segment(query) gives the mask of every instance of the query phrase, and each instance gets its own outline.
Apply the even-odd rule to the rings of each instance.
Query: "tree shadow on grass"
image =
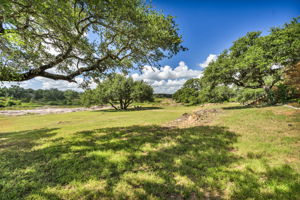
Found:
[[[239,106],[234,106],[224,107],[221,109],[228,110],[238,110],[242,109],[257,108],[264,108],[268,107],[281,106],[279,105],[237,105]]]
[[[239,106],[234,106],[224,107],[221,109],[228,110],[234,110],[245,109],[254,108],[254,107],[242,105],[237,105]]]
[[[1,140],[0,146],[0,150],[6,150],[8,146],[11,149],[15,149],[20,150],[30,148],[34,146],[37,139],[45,138],[54,136],[56,134],[52,132],[58,129],[56,128],[50,128],[52,129],[45,128],[41,128],[43,129],[30,130],[14,132],[10,132],[0,133],[0,142]]]
[[[124,110],[120,109],[119,110],[113,109],[107,109],[99,110],[91,111],[94,112],[124,112],[133,111],[137,111],[152,110],[163,109],[162,107],[158,107],[150,106],[151,107],[147,107],[133,108],[127,108],[126,110],[122,109]]]
[[[33,149],[36,141],[52,135],[51,130],[40,130],[39,138],[35,132],[19,133],[6,133],[6,142],[12,142],[26,135],[33,140],[30,144],[19,149],[7,146],[0,151],[0,158],[5,157],[0,164],[0,169],[4,169],[0,184],[0,199],[22,199],[26,198],[39,199],[220,199],[226,195],[226,188],[232,186],[231,199],[244,199],[253,197],[257,199],[271,199],[277,195],[283,199],[294,199],[296,192],[295,173],[291,168],[283,167],[276,169],[270,168],[262,175],[258,175],[252,172],[232,169],[232,165],[243,160],[234,154],[233,145],[239,136],[223,127],[213,126],[201,126],[182,129],[153,126],[131,126],[125,127],[106,128],[88,131],[77,132],[71,137],[59,139],[49,138],[48,145]],[[265,182],[285,187],[261,191]],[[264,181],[260,181],[263,175]]]

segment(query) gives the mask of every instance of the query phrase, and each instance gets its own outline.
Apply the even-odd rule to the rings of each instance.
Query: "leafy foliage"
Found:
[[[210,63],[204,72],[204,79],[213,87],[222,84],[228,85],[233,84],[239,87],[256,89],[257,88],[264,88],[267,90],[271,89],[275,84],[280,82],[282,79],[283,72],[300,61],[300,43],[298,38],[300,38],[300,28],[299,19],[296,19],[289,24],[285,24],[283,28],[273,28],[268,36],[260,36],[261,32],[251,32],[235,41],[230,49],[223,52],[215,62]]]
[[[8,107],[16,105],[20,105],[21,103],[21,101],[12,99],[13,98],[5,97],[0,97],[0,107]]]
[[[59,1],[53,0],[41,1],[37,0],[1,0],[0,13],[0,80],[5,81],[22,81],[31,79],[37,76],[47,77],[56,80],[76,81],[75,77],[82,74],[86,77],[98,77],[117,68],[124,70],[143,65],[147,63],[155,63],[163,58],[171,56],[186,48],[181,46],[182,39],[177,32],[177,27],[172,16],[167,16],[153,9],[146,2],[139,0],[100,0],[96,1],[84,0]]]
[[[246,88],[238,90],[237,95],[237,101],[243,104],[244,104],[250,101],[253,101],[259,97],[265,94],[264,90],[262,89],[253,89]]]
[[[187,81],[182,88],[177,91],[172,97],[178,102],[189,103],[194,104],[199,103],[210,102],[214,103],[219,102],[231,101],[235,99],[242,103],[254,100],[264,94],[266,96],[265,101],[270,104],[280,103],[284,103],[300,94],[299,91],[299,79],[300,43],[298,38],[300,38],[300,26],[298,18],[280,28],[272,28],[270,34],[266,36],[261,36],[261,32],[251,32],[235,41],[230,48],[219,55],[216,61],[211,62],[205,69],[203,75],[200,79],[192,79]]]
[[[198,102],[198,95],[199,95],[197,90],[190,88],[185,88],[183,87],[175,92],[172,97],[177,103],[184,103],[197,104]]]
[[[181,89],[177,90],[173,95],[173,99],[177,102],[193,104],[203,103],[207,102],[214,103],[229,101],[231,98],[235,96],[234,90],[230,88],[227,86],[217,86],[213,88],[209,87],[203,78],[195,78],[193,79],[187,80]]]
[[[217,103],[228,102],[232,100],[236,95],[235,90],[226,86],[218,86],[211,89],[207,88],[209,87],[204,87],[203,89],[199,91],[199,99],[201,103],[209,102],[210,103]]]
[[[201,89],[201,83],[200,79],[196,78],[192,79],[190,79],[185,82],[182,88],[178,90],[173,94],[172,98],[177,102],[184,103],[195,104],[199,103],[199,98],[198,98],[200,87]]]
[[[279,84],[272,90],[268,91],[267,96],[267,100],[269,104],[284,103],[289,102],[287,101],[296,97],[296,89],[292,86],[291,86],[284,84]]]
[[[87,106],[95,104],[104,104],[108,103],[116,109],[119,107],[115,106],[116,101],[120,104],[119,109],[127,109],[129,105],[135,101],[140,102],[149,101],[153,101],[153,90],[151,86],[146,83],[142,81],[135,81],[130,77],[128,78],[122,75],[118,74],[114,74],[99,83],[96,89],[92,90],[88,90],[83,94],[82,99],[83,104]]]

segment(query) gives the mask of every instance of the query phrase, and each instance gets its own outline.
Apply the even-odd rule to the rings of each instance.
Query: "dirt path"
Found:
[[[300,108],[289,105],[283,105],[286,107],[292,108],[293,109],[300,110]]]
[[[44,107],[36,109],[20,110],[0,110],[0,115],[17,116],[29,114],[38,114],[43,115],[48,114],[63,113],[76,112],[83,111],[100,110],[109,109],[112,107],[108,106],[103,106],[105,107],[95,107],[87,108],[83,107],[73,108],[64,108],[48,107]]]

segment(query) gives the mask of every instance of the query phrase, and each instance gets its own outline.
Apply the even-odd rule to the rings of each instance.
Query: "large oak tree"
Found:
[[[235,41],[229,50],[225,50],[222,54],[220,54],[215,62],[210,63],[208,67],[205,69],[203,78],[201,79],[213,88],[218,85],[235,85],[239,87],[252,89],[263,88],[267,91],[271,89],[276,84],[283,80],[284,74],[291,69],[294,65],[300,61],[300,27],[299,18],[281,27],[271,29],[271,33],[265,36],[261,36],[261,32],[251,32]]]
[[[25,81],[38,76],[58,80],[75,81],[75,77],[79,75],[86,77],[98,77],[103,74],[108,73],[117,68],[125,70],[148,63],[153,64],[165,57],[169,57],[184,49],[181,45],[182,40],[177,32],[177,28],[172,16],[167,16],[153,9],[142,0],[67,0],[63,1],[57,0],[2,0],[0,7],[0,81]]]

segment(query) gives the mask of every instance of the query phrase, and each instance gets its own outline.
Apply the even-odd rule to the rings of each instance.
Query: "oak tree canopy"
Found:
[[[68,0],[64,1],[52,0],[2,0],[0,8],[0,81],[25,81],[39,76],[57,80],[63,80],[74,82],[76,76],[81,75],[88,78],[93,77],[98,77],[115,69],[126,70],[146,64],[153,64],[165,57],[169,57],[185,49],[181,44],[182,40],[177,31],[177,27],[172,16],[167,16],[153,9],[145,2],[141,0]]]

